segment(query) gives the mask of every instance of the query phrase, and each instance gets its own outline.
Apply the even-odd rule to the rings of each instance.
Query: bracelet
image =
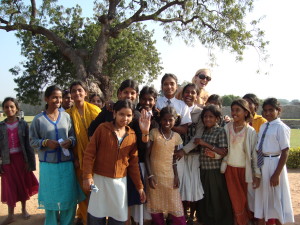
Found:
[[[214,145],[211,149],[213,152],[215,148],[215,147]]]
[[[150,135],[149,134],[149,133],[145,134],[143,134],[141,135],[145,137]]]
[[[44,141],[43,139],[42,146],[45,147],[47,146],[47,141],[50,139],[45,139]]]
[[[153,177],[155,175],[151,174],[153,175],[149,175],[148,178],[149,179]]]
[[[175,166],[173,165],[177,165],[177,163],[173,163],[172,165]]]

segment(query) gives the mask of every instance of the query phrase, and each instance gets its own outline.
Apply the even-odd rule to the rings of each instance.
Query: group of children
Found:
[[[174,74],[165,74],[161,81],[163,96],[158,97],[157,91],[152,87],[145,86],[139,93],[138,84],[132,80],[124,80],[117,91],[117,103],[108,102],[102,109],[86,101],[88,90],[83,82],[77,81],[72,83],[69,90],[70,99],[74,101],[73,105],[64,112],[60,110],[65,92],[55,85],[48,87],[45,92],[46,107],[44,111],[35,117],[30,126],[30,132],[25,121],[18,119],[17,114],[19,110],[18,104],[14,98],[6,98],[2,104],[7,119],[0,124],[1,188],[2,186],[1,201],[8,204],[8,217],[2,224],[13,223],[13,210],[17,201],[22,201],[22,215],[26,220],[29,216],[26,210],[26,200],[37,192],[38,183],[32,172],[36,168],[33,148],[37,150],[40,163],[40,179],[38,200],[39,208],[44,208],[46,213],[45,224],[73,224],[76,213],[76,224],[124,224],[132,217],[135,222],[142,224],[144,220],[152,220],[153,224],[163,225],[165,222],[180,225],[193,223],[195,212],[198,222],[207,225],[243,225],[254,222],[260,225],[271,219],[276,219],[276,225],[294,221],[285,164],[289,148],[290,130],[279,118],[281,109],[277,100],[273,98],[266,99],[262,106],[265,120],[256,114],[257,106],[256,96],[252,94],[245,95],[243,99],[234,100],[231,106],[231,119],[222,116],[220,107],[216,101],[216,96],[208,100],[205,106],[198,106],[199,90],[195,84],[187,84],[175,99],[178,92],[177,79]],[[211,79],[205,75],[200,74],[200,79]]]

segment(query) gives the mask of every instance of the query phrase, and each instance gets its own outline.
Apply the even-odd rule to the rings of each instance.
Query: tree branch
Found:
[[[37,12],[36,8],[36,4],[35,0],[31,0],[31,16],[30,23],[28,24],[32,25],[36,17],[36,12]]]

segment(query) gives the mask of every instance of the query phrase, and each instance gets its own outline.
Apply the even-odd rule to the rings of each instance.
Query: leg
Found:
[[[60,211],[60,225],[73,225],[75,217],[76,208],[76,204],[74,207],[68,208],[70,209]]]
[[[125,225],[126,221],[119,221],[114,219],[110,217],[109,216],[107,225]]]
[[[265,220],[263,219],[258,219],[258,224],[256,225],[265,225]]]
[[[25,201],[21,201],[22,209],[22,217],[26,220],[30,218],[30,214],[27,212],[26,207],[26,199]]]
[[[152,214],[151,212],[152,222],[152,224],[155,225],[162,225],[166,224],[164,222],[164,218],[163,213]]]
[[[90,225],[106,225],[106,219],[105,217],[101,218],[99,218],[95,217],[88,213],[87,218],[87,224]]]
[[[12,207],[8,206],[8,217],[0,224],[2,225],[6,225],[11,223],[15,221],[14,216],[14,207]]]
[[[282,225],[282,223],[277,219],[275,219],[276,225]]]
[[[58,215],[56,210],[45,210],[45,220],[44,225],[55,225],[59,224],[57,222],[57,215]]]
[[[187,201],[182,201],[184,212],[185,217],[187,220],[188,216],[188,213],[187,213],[189,206],[189,202]]]
[[[176,217],[172,215],[172,219],[173,225],[186,225],[186,223],[185,216],[177,217]]]

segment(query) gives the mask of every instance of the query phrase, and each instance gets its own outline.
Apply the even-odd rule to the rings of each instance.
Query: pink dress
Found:
[[[151,213],[167,213],[171,214],[176,217],[180,217],[184,215],[182,203],[179,190],[178,188],[174,189],[173,187],[174,181],[174,175],[172,163],[173,163],[173,156],[174,150],[176,145],[182,144],[182,140],[179,134],[175,132],[170,140],[165,140],[157,128],[153,128],[150,133],[150,139],[153,143],[151,153],[150,160],[152,172],[156,179],[157,183],[156,189],[151,189],[148,184],[147,201],[147,207]]]
[[[8,138],[8,142],[10,153],[10,164],[6,164],[2,165],[3,173],[1,177],[1,202],[6,204],[10,207],[16,207],[16,202],[29,200],[30,197],[38,192],[39,185],[37,180],[33,172],[26,169],[26,165],[24,159],[23,153],[21,148],[20,143],[18,132],[18,121],[12,124],[6,123]]]

